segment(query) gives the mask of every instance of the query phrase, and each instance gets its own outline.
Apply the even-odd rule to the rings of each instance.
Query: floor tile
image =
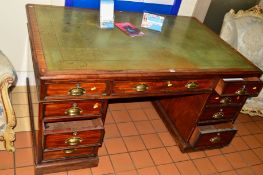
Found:
[[[256,165],[252,167],[252,169],[255,174],[256,175],[262,175],[263,165],[263,164],[259,164],[261,165]]]
[[[138,171],[139,175],[159,175],[158,170],[157,171],[156,167],[146,167],[148,168],[139,169]]]
[[[16,149],[15,154],[15,161],[16,167],[28,166],[33,165],[33,155],[32,148],[19,148],[21,149]]]
[[[14,169],[7,169],[1,170],[0,168],[0,174],[3,175],[14,175]]]
[[[253,149],[253,151],[261,161],[262,163],[263,161],[263,147],[259,148]]]
[[[249,123],[245,123],[244,126],[248,129],[251,134],[255,134],[260,133],[263,131],[257,126],[256,122],[247,122]]]
[[[261,145],[259,141],[258,141],[254,135],[249,135],[245,136],[242,136],[242,138],[249,147],[253,149],[254,148],[262,147],[261,146]]]
[[[125,108],[129,110],[132,109],[141,109],[141,106],[139,102],[131,102],[127,103],[124,103]]]
[[[16,175],[34,175],[35,174],[34,169],[34,167],[32,166],[26,166],[28,167],[24,167],[16,168]]]
[[[199,175],[198,171],[192,161],[188,160],[189,161],[184,161],[175,163],[175,164],[177,167],[181,175]]]
[[[196,151],[192,152],[188,153],[188,154],[191,160],[192,159],[202,158],[206,156],[204,152],[202,151]]]
[[[237,172],[232,170],[233,171],[221,172],[220,175],[238,175]]]
[[[111,139],[105,139],[104,143],[105,143],[106,148],[109,154],[113,154],[127,152],[127,150],[123,141],[122,138],[113,138]]]
[[[262,119],[263,117],[261,117],[261,121],[257,121],[256,124],[261,130],[262,132],[263,130],[263,120]]]
[[[247,166],[246,162],[245,162],[239,153],[228,153],[230,154],[225,154],[226,159],[229,161],[233,168],[238,169],[238,168],[242,168],[246,166]]]
[[[133,121],[143,121],[148,120],[148,119],[146,115],[142,109],[138,110],[139,109],[129,109],[128,112],[130,116],[130,117],[132,120]]]
[[[241,137],[234,137],[231,143],[231,144],[235,149],[237,151],[248,150],[249,148],[247,144],[245,143]]]
[[[111,113],[114,119],[114,121],[118,123],[119,122],[130,122],[131,120],[127,111],[126,110],[122,110],[120,111],[111,111]]]
[[[0,151],[0,170],[14,168],[14,154],[11,152],[4,151]]]
[[[206,150],[204,151],[207,156],[213,156],[217,155],[222,154],[220,150],[221,149],[212,149],[210,150]]]
[[[158,135],[156,134],[147,134],[145,135],[141,135],[141,137],[145,145],[148,149],[163,147],[163,145]]]
[[[128,151],[132,152],[130,151],[136,151],[145,149],[145,146],[140,136],[130,136],[128,137],[123,137],[123,139],[128,150]]]
[[[111,161],[109,157],[110,156],[103,156],[99,158],[99,163],[97,167],[95,167],[91,168],[92,174],[93,175],[98,175],[107,174],[114,173],[113,167],[112,166]]]
[[[180,173],[175,165],[176,164],[170,163],[172,164],[166,164],[157,166],[157,170],[158,169],[160,174],[163,175],[180,175]]]
[[[168,130],[165,125],[161,119],[157,119],[159,120],[152,120],[151,122],[156,132],[168,132]]]
[[[240,113],[237,118],[235,122],[236,123],[242,123],[249,122],[253,121],[251,116],[248,116],[250,115]]]
[[[236,170],[238,174],[239,175],[254,175],[254,173],[252,169],[253,168],[247,167],[239,169]]]
[[[263,146],[263,133],[259,134],[256,134],[254,135],[258,141],[259,141],[262,146]]]
[[[168,147],[166,148],[174,162],[189,160],[190,159],[187,153],[182,153],[179,148],[178,146],[171,146],[173,147]]]
[[[115,123],[115,122],[111,113],[109,109],[106,114],[105,124]]]
[[[115,175],[138,175],[137,171],[136,170],[132,170],[130,171],[120,172]]]
[[[141,108],[146,109],[148,109],[149,108],[154,110],[153,106],[151,101],[143,101],[138,103],[140,104]]]
[[[143,109],[143,110],[146,114],[148,119],[151,120],[160,119],[160,116],[159,115],[153,107],[150,108]]]
[[[108,154],[107,151],[104,141],[102,145],[99,149],[98,152],[99,157],[100,156],[103,156]]]
[[[163,133],[158,133],[159,136],[161,140],[165,147],[166,146],[172,146],[177,145],[176,141],[175,140],[169,132],[161,132]]]
[[[205,158],[200,158],[202,159],[197,159],[193,160],[193,161],[199,172],[203,175],[208,174],[212,174],[217,172],[215,168],[212,164],[209,159]]]
[[[135,168],[131,159],[128,153],[121,153],[123,154],[118,154],[112,155],[110,156],[115,172],[119,172],[131,170],[135,169]]]
[[[22,132],[17,132],[16,135],[16,139],[14,143],[15,144],[15,148],[25,148],[32,147],[32,139],[31,132],[29,131],[26,131]]]
[[[137,169],[142,168],[153,166],[154,166],[153,160],[152,159],[149,153],[147,152],[149,151],[143,150],[145,151],[130,152],[131,159],[132,159],[134,164]]]
[[[133,122],[127,122],[123,123],[118,123],[117,125],[119,130],[121,134],[121,136],[129,136],[138,135],[138,133]]]
[[[237,151],[233,142],[234,139],[233,139],[230,144],[222,148],[220,148],[220,151],[225,154],[228,153],[236,152]]]
[[[92,175],[91,170],[90,168],[84,168],[86,169],[82,169],[76,170],[68,171],[68,175]]]
[[[54,173],[44,174],[45,175],[67,175],[67,172],[56,172],[58,173]]]
[[[260,160],[252,150],[245,150],[247,151],[242,151],[240,152],[241,156],[248,166],[256,165],[257,164],[261,163],[261,162]]]
[[[106,124],[104,125],[105,129],[105,138],[112,138],[119,137],[120,135],[119,129],[118,128],[116,124]]]
[[[136,121],[138,122],[134,122],[135,126],[140,134],[147,134],[154,133],[155,131],[153,127],[149,121]]]
[[[209,157],[210,160],[217,170],[218,172],[229,171],[233,169],[232,167],[225,157],[221,155],[219,155],[215,156]]]
[[[239,136],[247,135],[251,134],[247,128],[248,127],[245,127],[244,123],[236,123],[238,124],[234,124],[235,128],[238,130],[237,133]]]
[[[109,104],[109,109],[112,111],[118,110],[122,110],[126,109],[124,103],[113,103]]]
[[[170,163],[172,162],[171,156],[170,158],[169,154],[165,148],[155,148],[157,149],[153,149],[149,150],[149,152],[155,164],[158,165]]]

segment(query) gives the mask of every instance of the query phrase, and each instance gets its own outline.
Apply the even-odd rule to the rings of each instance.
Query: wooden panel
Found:
[[[87,147],[83,148],[71,148],[60,150],[52,151],[48,151],[43,153],[43,160],[47,160],[62,159],[77,157],[83,157],[96,156],[98,152],[98,147]]]
[[[181,92],[198,92],[210,90],[213,88],[213,81],[211,80],[190,80],[172,81],[168,80],[166,81],[133,81],[135,82],[129,81],[114,81],[113,86],[112,95],[116,95],[137,94],[139,95],[144,94],[149,94],[154,93],[152,94],[157,94],[164,93],[162,94]]]
[[[221,79],[218,83],[215,90],[216,90],[218,94],[223,96],[240,95],[257,96],[262,88],[263,84],[259,78],[255,77],[250,77],[252,78],[247,78],[231,79]]]
[[[231,123],[224,123],[215,125],[198,126],[196,127],[189,141],[190,145],[195,148],[198,148],[221,147],[229,144],[234,136],[237,130],[235,129]]]

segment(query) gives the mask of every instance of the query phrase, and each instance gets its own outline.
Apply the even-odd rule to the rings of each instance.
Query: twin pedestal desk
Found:
[[[108,104],[116,99],[141,99],[152,100],[155,107],[177,142],[183,152],[222,147],[229,144],[237,131],[233,126],[234,122],[247,98],[253,96],[257,96],[263,86],[259,78],[263,72],[223,41],[216,35],[192,17],[166,16],[162,32],[157,32],[145,29],[141,29],[145,34],[139,37],[129,37],[116,28],[109,30],[103,30],[98,27],[99,11],[92,10],[28,4],[26,8],[28,17],[28,27],[39,102],[38,109],[38,129],[33,132],[36,174],[39,174],[97,166],[99,162],[98,155],[98,150],[103,141],[105,131],[104,125]],[[137,13],[115,12],[115,22],[130,22],[136,26],[140,26],[142,15]],[[31,118],[33,118],[33,112],[29,93],[29,99]]]

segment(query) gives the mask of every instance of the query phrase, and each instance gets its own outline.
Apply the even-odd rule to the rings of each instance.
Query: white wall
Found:
[[[18,80],[16,86],[25,86],[25,79],[28,75],[29,77],[33,76],[33,71],[30,53],[27,29],[27,22],[25,6],[28,3],[44,4],[59,5],[64,5],[64,0],[1,0],[0,13],[0,19],[1,23],[0,32],[0,48],[7,56],[10,60],[14,66],[18,76]],[[181,6],[179,11],[179,15],[188,16],[192,16],[197,0],[182,0]]]

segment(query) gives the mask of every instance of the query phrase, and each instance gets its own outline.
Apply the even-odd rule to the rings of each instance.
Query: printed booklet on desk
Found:
[[[135,26],[128,22],[122,22],[120,23],[115,23],[116,26],[122,31],[128,35],[132,37],[139,36],[141,36],[145,34],[141,31]]]

